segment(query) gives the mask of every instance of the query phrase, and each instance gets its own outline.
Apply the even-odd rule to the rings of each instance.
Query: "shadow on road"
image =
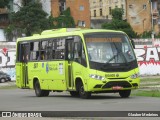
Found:
[[[88,99],[83,99],[81,100],[96,100],[111,99],[133,99],[134,97],[135,96],[131,96],[128,98],[122,98],[118,95],[114,94],[112,95],[108,94],[102,95],[100,94],[96,95],[98,94],[94,94]],[[74,97],[69,94],[64,94],[58,93],[60,94],[53,94],[55,93],[48,95],[50,96],[44,97],[38,97],[41,98],[61,98],[65,99],[63,98],[68,99],[68,98],[71,99],[81,99],[80,97],[78,96]],[[26,96],[29,97],[37,97],[34,95],[30,96]]]

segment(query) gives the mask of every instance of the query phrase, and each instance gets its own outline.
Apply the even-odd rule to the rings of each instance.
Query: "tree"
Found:
[[[70,8],[67,8],[66,10],[62,12],[62,14],[57,17],[53,18],[55,17],[50,16],[49,20],[50,18],[50,22],[48,23],[50,23],[50,27],[53,28],[64,28],[62,27],[68,28],[75,27],[75,23],[73,18],[70,13]]]
[[[116,8],[112,10],[112,15],[113,19],[122,20],[122,17],[124,13],[124,10],[121,8]]]
[[[25,6],[22,6],[18,12],[14,13],[12,13],[11,18],[11,22],[10,26],[7,27],[5,31],[9,31],[11,32],[11,30],[9,30],[11,27],[12,25],[12,29],[16,35],[22,35],[22,33],[26,34],[26,36],[29,36],[35,33],[39,33],[44,30],[49,28],[49,22],[47,17],[47,13],[46,13],[42,10],[42,6],[40,2],[37,1],[33,2],[31,1],[33,0],[29,0],[30,1],[28,2],[27,2],[28,0],[24,0],[23,0],[22,4]],[[7,32],[6,33],[7,36]]]
[[[152,31],[145,31],[139,36],[142,38],[151,38]],[[155,35],[155,37],[156,37],[156,36]]]
[[[119,30],[124,32],[128,34],[128,36],[132,38],[137,37],[137,35],[133,30],[129,23],[128,24],[125,20],[124,22],[122,18],[123,13],[123,9],[121,8],[116,8],[112,10],[112,17],[113,17],[111,22],[110,23],[106,23],[102,24],[102,28],[106,29]]]
[[[0,0],[0,8],[3,8],[8,7],[10,0]]]

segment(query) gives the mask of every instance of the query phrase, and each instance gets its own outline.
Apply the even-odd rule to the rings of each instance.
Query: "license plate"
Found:
[[[118,86],[113,86],[112,89],[115,90],[120,90],[124,87]]]

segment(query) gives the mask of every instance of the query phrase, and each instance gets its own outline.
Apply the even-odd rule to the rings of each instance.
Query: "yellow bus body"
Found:
[[[40,35],[34,35],[29,37],[19,38],[17,41],[17,49],[16,72],[16,85],[20,88],[27,88],[34,89],[35,85],[34,85],[36,81],[39,81],[40,87],[41,90],[48,91],[77,91],[78,93],[78,84],[83,84],[83,88],[86,93],[90,93],[113,92],[118,92],[128,90],[135,89],[139,87],[140,80],[138,75],[140,70],[136,67],[127,71],[111,71],[105,72],[103,71],[90,68],[89,58],[86,45],[84,34],[91,33],[97,33],[101,32],[105,33],[109,33],[111,32],[117,34],[123,34],[127,36],[125,33],[119,31],[105,30],[100,29],[100,30],[93,29],[83,30],[80,29],[76,30],[67,31],[67,30],[68,29],[64,28],[63,29],[57,30],[49,30],[44,32]],[[70,62],[66,59],[39,60],[31,60],[33,61],[28,60],[25,62],[20,59],[24,59],[22,56],[23,53],[21,53],[24,49],[23,50],[24,45],[28,43],[31,45],[30,42],[45,40],[50,40],[56,38],[61,38],[68,37],[67,40],[68,38],[73,36],[77,36],[81,38],[86,58],[86,66],[83,65],[77,62],[70,60]],[[95,76],[93,75],[97,75],[97,78],[102,76],[104,78],[103,80],[99,80],[94,78]],[[133,78],[130,76],[134,76],[132,75],[137,75]],[[24,48],[29,51],[29,48]],[[18,47],[21,46],[23,47]],[[31,46],[30,49],[31,51]]]

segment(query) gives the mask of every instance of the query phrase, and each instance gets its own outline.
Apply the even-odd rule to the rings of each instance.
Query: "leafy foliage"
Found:
[[[102,28],[106,29],[119,30],[124,32],[128,34],[128,36],[132,38],[137,37],[137,35],[133,30],[129,23],[127,23],[127,22],[122,20],[123,11],[124,10],[120,8],[116,8],[112,10],[112,14],[113,18],[111,22],[110,23],[106,23],[102,24]]]
[[[122,15],[124,14],[124,10],[120,8],[116,8],[112,10],[112,15],[113,19],[123,20],[122,19]]]
[[[141,38],[151,38],[151,36],[152,32],[150,31],[144,31],[143,34],[140,35]]]
[[[29,36],[35,33],[40,33],[41,31],[49,28],[49,22],[47,18],[45,17],[47,17],[47,13],[46,13],[42,10],[42,6],[40,2],[29,2],[24,5],[26,6],[21,7],[19,11],[15,13],[12,13],[11,18],[11,22],[10,26],[9,25],[7,29],[6,27],[6,35],[8,34],[12,35],[11,34],[9,26],[10,28],[12,25],[12,29],[15,33],[17,32],[21,32],[16,34],[17,35],[22,35],[22,33],[26,34],[26,36]]]
[[[71,27],[75,27],[75,23],[73,18],[70,13],[70,8],[68,8],[64,11],[63,11],[61,15],[57,17],[54,17],[50,16],[49,21],[50,21],[49,24],[50,22],[50,27],[53,28],[63,28],[63,27],[67,28]]]
[[[0,0],[0,8],[3,8],[8,7],[10,0]]]
[[[69,8],[62,13],[63,14],[58,17],[54,18],[51,15],[48,19],[47,17],[47,13],[46,13],[42,10],[42,6],[39,0],[22,0],[22,3],[23,7],[21,7],[19,11],[15,13],[12,13],[10,19],[11,17],[11,22],[9,26],[5,29],[5,33],[8,40],[9,41],[10,41],[14,38],[12,37],[21,37],[23,33],[24,34],[27,36],[29,36],[36,33],[41,33],[43,30],[48,29],[56,28],[69,27],[73,27],[75,26],[74,21],[70,13],[70,9]]]
[[[10,24],[7,28],[6,27],[4,31],[6,36],[7,41],[11,41],[14,39],[12,38],[21,37],[23,32],[24,33],[25,33],[23,29],[19,28],[15,28],[17,27],[12,24]]]
[[[33,3],[33,0],[22,0],[22,5],[25,6],[29,5],[32,1]]]

